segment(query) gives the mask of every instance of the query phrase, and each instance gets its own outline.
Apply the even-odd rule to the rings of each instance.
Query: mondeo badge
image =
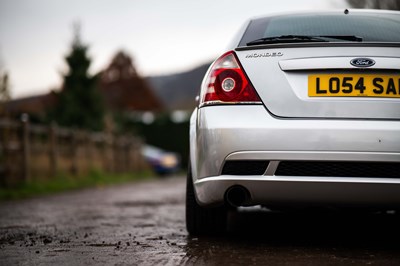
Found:
[[[351,65],[355,66],[356,67],[370,67],[374,65],[375,65],[375,61],[371,59],[367,58],[355,58],[350,61]]]

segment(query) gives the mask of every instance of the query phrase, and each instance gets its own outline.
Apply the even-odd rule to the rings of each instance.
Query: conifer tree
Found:
[[[62,89],[58,96],[58,103],[50,114],[50,118],[62,126],[98,131],[103,129],[104,117],[104,105],[99,91],[97,87],[97,77],[88,74],[91,61],[87,54],[88,47],[81,42],[80,38],[79,27],[75,26],[74,31],[75,36],[72,44],[70,53],[65,58],[68,69],[64,77]]]

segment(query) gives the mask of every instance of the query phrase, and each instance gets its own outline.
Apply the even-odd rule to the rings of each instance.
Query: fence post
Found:
[[[5,186],[9,178],[8,176],[7,178],[7,173],[9,168],[8,145],[8,133],[9,129],[7,124],[5,123],[4,125],[0,126],[0,143],[2,150],[2,157],[0,153],[0,187]],[[5,120],[3,117],[2,122],[7,122],[7,121],[6,117]]]
[[[125,159],[124,170],[127,174],[128,173],[131,171],[130,166],[131,157],[130,156],[131,145],[131,141],[127,135],[126,139],[125,144],[123,148],[124,148],[124,155]]]
[[[73,129],[71,133],[71,168],[70,170],[72,175],[77,175],[78,173],[78,168],[77,153],[78,145],[77,147],[78,137],[78,133],[76,129]]]
[[[106,164],[108,169],[109,173],[115,173],[116,171],[115,162],[114,147],[116,139],[114,133],[109,133],[107,134],[106,145],[106,151],[108,159],[108,163]]]
[[[113,164],[113,172],[116,173],[120,173],[121,171],[120,167],[121,165],[121,153],[119,148],[120,148],[121,137],[114,134],[114,140],[112,148],[113,160],[112,158]]]
[[[84,143],[86,155],[86,157],[85,172],[88,173],[92,170],[94,169],[93,162],[93,145],[92,134],[87,131],[85,131],[84,136]]]
[[[132,159],[133,171],[139,171],[143,170],[141,167],[140,156],[141,158],[141,148],[140,139],[136,137],[133,137],[133,144],[131,145],[132,149]]]
[[[23,156],[23,178],[25,182],[29,181],[31,180],[30,165],[30,141],[29,120],[29,115],[25,113],[21,115],[22,129],[22,146],[23,152],[22,150]]]
[[[138,141],[139,141],[137,137],[133,137],[133,143],[131,147],[132,147],[132,159],[133,171],[140,171],[139,160],[138,156],[139,157],[138,153],[140,152],[138,146]]]
[[[57,152],[57,124],[54,122],[52,122],[49,129],[49,155],[50,171],[50,175],[51,177],[55,177],[57,173],[58,169]]]

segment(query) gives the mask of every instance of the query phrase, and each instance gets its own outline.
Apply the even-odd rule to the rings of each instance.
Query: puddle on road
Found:
[[[136,224],[132,227],[137,228],[143,228],[154,227],[157,225],[153,224]]]
[[[182,204],[182,201],[178,199],[167,199],[164,201],[148,201],[144,200],[138,201],[127,201],[115,202],[114,205],[118,207],[151,207],[167,205],[175,205]]]
[[[64,252],[69,252],[72,250],[68,249],[54,249],[52,250],[48,250],[51,252],[57,252],[55,253]]]
[[[98,247],[114,247],[118,244],[112,243],[95,243],[93,244],[88,244],[85,246]]]

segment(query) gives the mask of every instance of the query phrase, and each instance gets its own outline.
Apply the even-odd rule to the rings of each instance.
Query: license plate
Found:
[[[354,74],[317,74],[317,75],[308,75],[308,96],[311,97],[377,97],[396,98],[400,98],[400,75],[386,75]]]

